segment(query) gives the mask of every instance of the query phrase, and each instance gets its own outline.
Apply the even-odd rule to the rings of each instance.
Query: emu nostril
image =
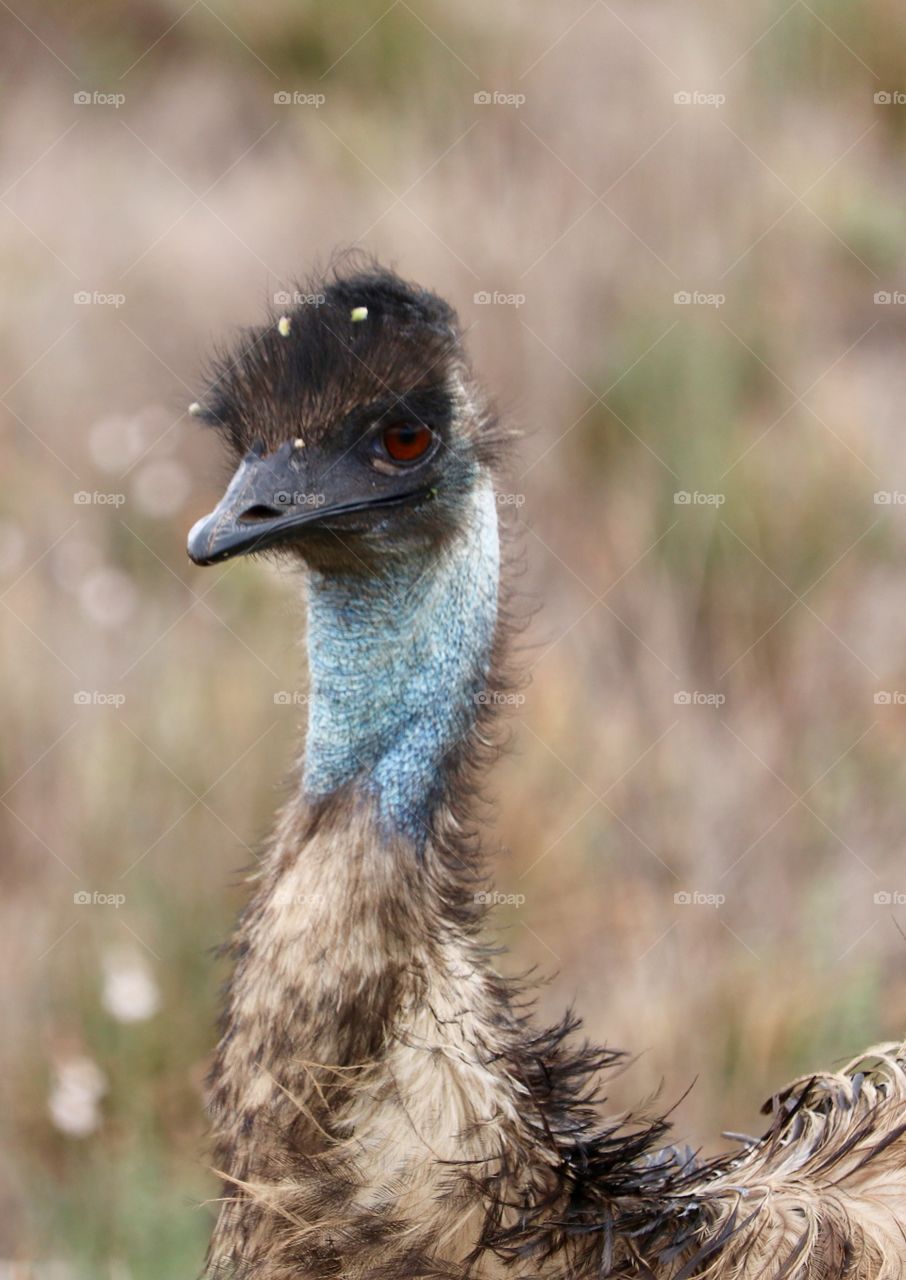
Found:
[[[239,518],[240,522],[250,521],[250,522],[266,520],[270,520],[285,514],[285,509],[280,509],[268,506],[264,504],[256,504],[245,511]]]

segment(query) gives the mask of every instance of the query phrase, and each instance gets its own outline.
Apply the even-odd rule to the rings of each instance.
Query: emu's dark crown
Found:
[[[490,450],[486,407],[472,379],[462,347],[456,314],[444,300],[383,270],[375,269],[335,278],[310,292],[290,295],[291,303],[262,327],[244,331],[237,349],[216,358],[210,389],[192,413],[223,432],[240,463],[220,504],[190,530],[188,550],[193,561],[202,565],[273,547],[293,548],[316,567],[368,565],[378,556],[444,536],[456,527],[456,517]]]

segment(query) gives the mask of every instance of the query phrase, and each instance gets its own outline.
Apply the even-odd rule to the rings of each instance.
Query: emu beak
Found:
[[[231,480],[223,498],[213,511],[196,522],[189,532],[187,549],[190,559],[198,565],[209,565],[236,556],[263,550],[287,539],[291,532],[322,518],[327,504],[324,494],[307,492],[305,474],[294,445],[288,442],[266,457],[263,444],[257,441],[241,463]]]
[[[432,490],[405,477],[381,492],[373,488],[364,493],[361,478],[345,476],[344,469],[322,456],[315,458],[316,448],[302,450],[293,442],[286,442],[266,457],[263,443],[256,441],[239,466],[217,508],[194,524],[189,533],[187,549],[190,559],[198,565],[209,565],[237,556],[261,551],[303,535],[308,530],[331,528],[335,520],[341,532],[345,525],[340,518],[355,513],[405,504],[425,497]]]

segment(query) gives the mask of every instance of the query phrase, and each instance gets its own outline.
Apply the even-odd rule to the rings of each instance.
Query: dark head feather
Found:
[[[289,438],[299,437],[313,443],[325,442],[337,425],[371,405],[387,409],[411,395],[451,401],[459,387],[474,392],[457,315],[451,306],[437,295],[374,264],[346,275],[335,272],[325,280],[313,279],[285,295],[291,302],[271,312],[264,325],[243,329],[233,347],[218,352],[212,363],[209,386],[196,412],[201,421],[222,429],[240,457],[259,439],[270,453]]]

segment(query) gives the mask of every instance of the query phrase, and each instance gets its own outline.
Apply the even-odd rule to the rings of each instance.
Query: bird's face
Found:
[[[242,554],[276,549],[300,557],[314,569],[374,572],[391,557],[412,554],[455,533],[487,457],[486,413],[476,392],[462,350],[455,314],[442,300],[385,272],[371,271],[334,281],[265,326],[244,333],[238,352],[218,357],[210,390],[193,412],[224,432],[239,463],[220,504],[191,529],[187,551],[196,564],[211,564]]]

